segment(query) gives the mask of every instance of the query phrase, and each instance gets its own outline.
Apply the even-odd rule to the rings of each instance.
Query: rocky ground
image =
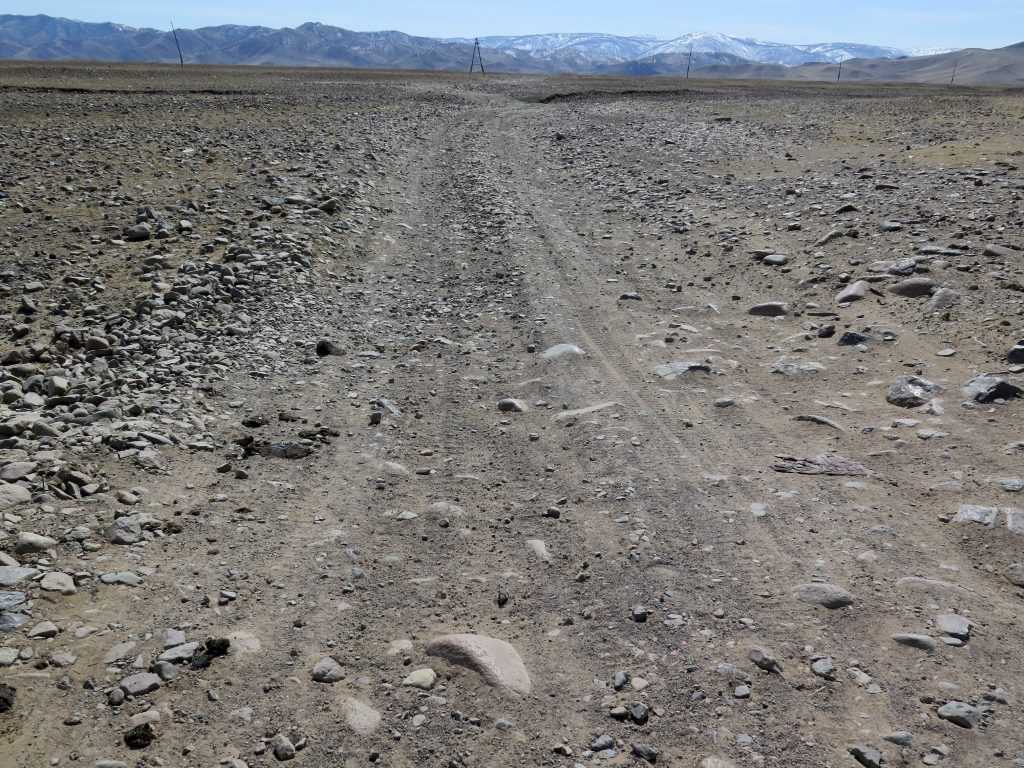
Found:
[[[979,90],[263,70],[7,64],[0,67],[0,306],[5,328],[0,357],[0,765],[7,766],[486,766],[1023,766],[1024,446],[1024,224],[1020,94]]]

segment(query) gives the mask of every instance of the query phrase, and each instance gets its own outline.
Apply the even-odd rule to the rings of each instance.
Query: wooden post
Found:
[[[840,82],[841,78],[841,73],[843,60],[844,59],[840,58],[839,63],[839,67],[837,77],[837,83]]]
[[[688,61],[686,71],[686,75],[685,79],[689,78],[690,69],[692,60],[693,45],[691,44],[689,51],[688,57]]]
[[[955,58],[953,71],[950,82],[950,85],[953,85],[954,83],[956,73],[958,64],[959,56]]]
[[[179,59],[182,70],[184,66],[183,58],[181,50],[180,45],[176,32],[175,27],[171,21],[172,31],[176,45],[179,55]]]

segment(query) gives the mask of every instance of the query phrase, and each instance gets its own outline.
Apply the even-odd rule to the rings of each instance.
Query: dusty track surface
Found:
[[[1019,96],[998,91],[436,76],[316,71],[5,65],[0,68],[0,253],[5,331],[2,385],[4,608],[0,676],[11,706],[0,714],[0,765],[225,765],[396,766],[617,765],[737,766],[1024,765],[1024,594],[1020,354],[1008,353],[1024,335],[1024,223]],[[477,672],[426,652],[431,639],[454,632],[497,637],[516,648],[533,686],[526,696],[506,695]],[[887,401],[890,384],[909,375],[935,384],[908,407]],[[1000,376],[1000,391],[960,389],[982,372]],[[749,312],[763,302],[785,302],[774,317]],[[314,680],[313,668],[334,668],[334,683]],[[121,681],[151,671],[141,691]]]

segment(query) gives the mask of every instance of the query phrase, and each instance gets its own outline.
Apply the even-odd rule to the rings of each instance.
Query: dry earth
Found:
[[[1024,766],[1024,522],[1021,409],[1024,261],[1019,93],[994,90],[423,75],[398,73],[7,64],[0,67],[0,310],[5,318],[0,375],[0,605],[0,765],[9,766],[384,766],[955,766]]]

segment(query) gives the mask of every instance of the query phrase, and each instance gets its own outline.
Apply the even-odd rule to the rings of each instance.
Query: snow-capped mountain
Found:
[[[573,51],[581,58],[591,60],[595,66],[673,54],[706,53],[727,55],[754,62],[798,66],[805,63],[837,61],[853,58],[896,58],[904,56],[925,55],[924,49],[901,49],[856,43],[825,43],[798,45],[734,37],[716,32],[696,32],[669,39],[650,36],[627,37],[599,34],[549,34],[512,37],[484,37],[479,40],[483,47],[509,52],[526,52],[537,59]],[[931,49],[926,53],[940,53],[946,49]],[[473,40],[458,39],[464,43]]]
[[[523,52],[540,56],[571,50],[587,57],[620,61],[637,58],[647,55],[651,48],[661,43],[663,39],[653,36],[625,37],[601,33],[553,33],[547,34],[516,36],[490,36],[478,38],[482,47],[510,52]],[[446,41],[473,44],[473,39],[455,38]]]
[[[897,58],[936,53],[938,49],[897,49],[853,43],[829,43],[797,45],[734,37],[716,32],[698,32],[669,39],[652,36],[622,36],[600,33],[563,33],[479,38],[488,71],[596,74],[679,74],[692,67],[760,65],[782,65],[788,67],[858,58]],[[469,68],[473,39],[440,39],[411,36],[398,31],[358,32],[310,21],[295,28],[272,29],[267,27],[231,25],[176,31],[186,63],[406,68],[457,71]],[[170,31],[134,28],[114,23],[95,24],[44,16],[0,15],[0,59],[89,59],[93,60],[177,62],[177,44]]]

